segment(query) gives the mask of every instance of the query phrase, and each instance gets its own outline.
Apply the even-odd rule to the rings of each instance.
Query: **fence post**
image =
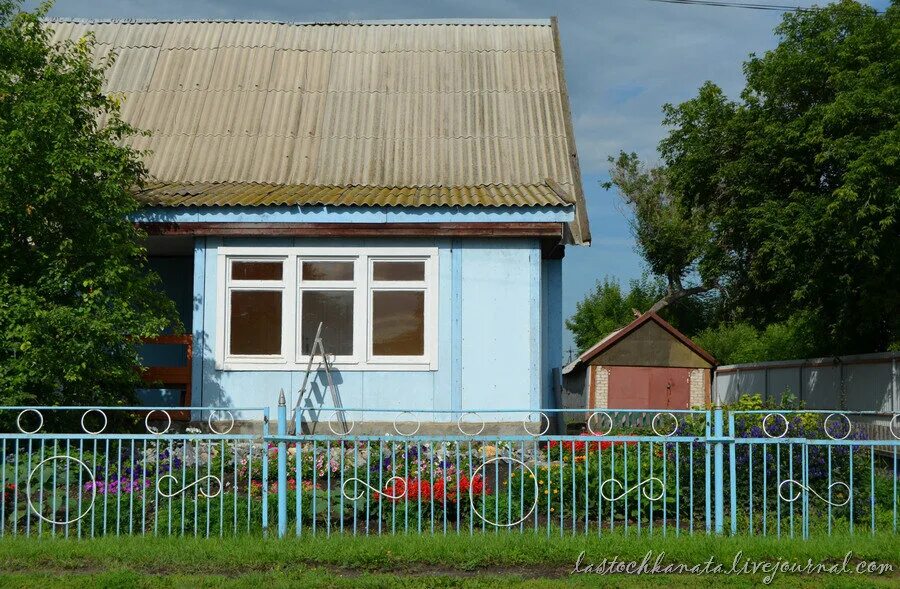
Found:
[[[265,407],[263,412],[261,460],[262,462],[262,503],[261,507],[262,511],[262,532],[264,537],[268,537],[269,523],[268,494],[265,490],[269,488],[269,471],[268,467],[269,461],[269,455],[267,445],[267,441],[270,434],[270,419],[269,408]],[[252,452],[252,441],[248,443],[250,452]]]
[[[734,443],[735,431],[735,425],[734,412],[730,410],[728,423],[729,449],[729,493],[730,505],[731,535],[737,535],[737,498],[736,455],[736,444]],[[752,531],[752,520],[749,527]]]
[[[278,538],[286,536],[287,522],[287,448],[284,440],[287,430],[287,418],[286,401],[283,389],[282,389],[279,396],[277,414],[277,434],[280,438],[277,445],[278,452],[277,465],[277,496],[278,518]]]
[[[724,531],[724,467],[723,454],[724,452],[722,439],[724,435],[723,408],[718,404],[714,409],[714,430],[713,434],[716,441],[714,445],[714,525],[716,534],[722,534]]]

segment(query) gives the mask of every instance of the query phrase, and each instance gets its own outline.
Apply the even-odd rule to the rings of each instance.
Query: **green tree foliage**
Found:
[[[821,347],[809,322],[800,316],[795,316],[783,322],[769,324],[760,330],[745,322],[723,323],[706,328],[693,336],[695,342],[714,356],[721,365],[754,362],[766,360],[771,361],[813,357],[821,355]]]
[[[734,328],[734,337],[767,337],[768,325],[785,325],[785,333],[804,334],[787,356],[804,356],[811,338],[816,354],[870,352],[900,347],[900,222],[900,4],[895,0],[882,15],[856,1],[844,0],[818,10],[786,14],[777,31],[779,46],[744,63],[746,85],[738,100],[729,99],[715,83],[704,84],[696,97],[676,106],[666,105],[664,122],[672,129],[660,145],[664,167],[645,170],[633,155],[616,159],[611,178],[635,212],[635,233],[643,255],[654,272],[667,278],[669,301],[714,287],[721,290],[727,324],[716,332],[723,334]],[[678,289],[678,275],[693,277],[695,287]],[[766,357],[734,352],[756,360]]]
[[[705,84],[696,98],[664,111],[672,132],[660,145],[671,184],[697,213],[709,218],[717,256],[707,260],[710,273],[723,276],[741,314],[756,326],[783,320],[798,312],[817,314],[835,352],[883,351],[900,336],[900,225],[900,6],[895,2],[880,16],[870,7],[846,0],[817,11],[787,14],[778,29],[779,46],[761,57],[752,57],[745,65],[746,86],[739,101],[731,101],[713,84]]]
[[[158,277],[147,269],[145,251],[139,242],[142,235],[127,218],[139,207],[130,189],[140,184],[145,172],[138,153],[122,143],[134,130],[120,119],[117,100],[102,94],[103,73],[110,61],[93,66],[91,38],[75,43],[53,44],[41,21],[47,5],[32,13],[22,12],[16,2],[0,0],[0,245],[0,403],[80,404],[95,403],[121,403],[131,401],[138,378],[137,339],[156,335],[177,321],[173,304],[161,293]]]
[[[582,352],[613,331],[626,325],[635,319],[635,311],[643,313],[665,294],[666,284],[662,279],[653,279],[645,275],[642,279],[630,281],[628,291],[624,292],[618,281],[609,277],[597,282],[595,289],[577,304],[576,311],[566,322],[566,326],[574,334],[575,344]],[[662,311],[661,316],[683,331],[694,333],[708,326],[710,312],[716,308],[715,302],[700,298],[680,300]]]
[[[702,294],[718,287],[718,276],[709,277],[697,284],[687,285],[685,280],[698,275],[698,262],[702,259],[709,240],[710,231],[706,219],[688,206],[677,192],[671,190],[666,167],[645,168],[635,153],[628,154],[623,152],[616,158],[611,158],[610,181],[602,185],[608,189],[615,186],[631,213],[630,223],[639,251],[654,275],[665,278],[665,288],[651,305],[640,310],[657,312],[674,302],[689,296]]]
[[[645,310],[657,299],[660,293],[660,284],[645,278],[640,281],[632,281],[629,292],[623,294],[620,283],[613,278],[607,277],[596,283],[595,289],[577,304],[575,313],[566,322],[566,326],[574,335],[575,343],[579,351],[583,351],[613,331],[628,324],[635,318],[632,309]]]

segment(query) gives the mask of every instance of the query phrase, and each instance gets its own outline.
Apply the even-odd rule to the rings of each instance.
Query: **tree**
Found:
[[[566,322],[567,328],[573,333],[576,345],[582,352],[613,331],[626,325],[635,319],[635,312],[644,313],[665,293],[665,284],[663,280],[645,276],[638,280],[634,280],[629,283],[629,290],[624,293],[618,281],[609,277],[597,282],[595,289],[577,304],[576,311]],[[715,303],[702,299],[680,301],[665,309],[662,314],[664,318],[680,329],[689,333],[695,333],[709,326],[710,312],[716,308]]]
[[[177,322],[174,306],[162,293],[158,277],[147,269],[145,249],[139,243],[143,236],[127,218],[139,208],[131,189],[141,184],[145,173],[139,153],[122,143],[136,131],[120,119],[117,100],[102,94],[104,72],[113,57],[93,66],[93,39],[54,44],[41,20],[49,7],[45,4],[34,13],[22,12],[16,2],[0,0],[0,245],[0,404],[86,404],[130,402],[139,380],[137,346],[141,338],[157,335]]]
[[[701,281],[693,285],[685,285],[685,280],[698,272],[698,262],[705,253],[710,231],[703,217],[685,205],[683,199],[670,189],[667,171],[664,167],[645,168],[636,154],[621,152],[617,159],[611,158],[610,181],[603,184],[606,189],[617,187],[624,203],[631,211],[631,228],[641,254],[654,275],[664,277],[666,288],[646,311],[658,312],[667,306],[683,298],[706,293],[719,287],[718,276],[701,276]]]
[[[795,316],[784,322],[770,324],[761,329],[756,328],[745,322],[721,323],[703,330],[693,336],[695,342],[715,357],[720,364],[731,364],[783,360],[821,356],[821,348],[810,328],[810,323],[801,316]]]
[[[769,324],[803,320],[816,331],[816,340],[831,353],[872,352],[900,346],[900,226],[900,5],[894,0],[883,14],[857,2],[845,0],[817,10],[786,14],[776,32],[781,42],[762,57],[752,56],[744,67],[746,85],[738,100],[731,100],[713,83],[704,84],[696,97],[676,106],[664,106],[665,120],[671,131],[659,146],[664,165],[662,170],[641,171],[635,159],[619,158],[612,181],[625,195],[626,201],[661,203],[660,214],[647,214],[634,205],[640,247],[652,269],[669,279],[670,292],[679,292],[673,278],[681,269],[702,287],[719,285],[728,307],[728,318],[760,329]],[[692,247],[686,247],[680,228],[689,234]],[[639,170],[635,181],[628,174]]]
[[[641,281],[633,281],[629,292],[623,296],[620,284],[614,279],[607,277],[596,283],[595,289],[577,304],[575,313],[566,322],[567,328],[573,333],[576,345],[582,352],[613,331],[626,325],[634,319],[633,309],[646,310],[659,295],[660,285],[645,278]]]

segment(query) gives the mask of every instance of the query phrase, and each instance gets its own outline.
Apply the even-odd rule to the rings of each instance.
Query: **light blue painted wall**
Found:
[[[193,325],[195,344],[193,405],[252,406],[275,406],[281,389],[292,407],[303,378],[303,371],[221,371],[215,369],[214,352],[218,310],[216,306],[217,260],[219,246],[435,246],[439,249],[438,370],[422,372],[337,370],[335,376],[344,406],[410,410],[538,408],[545,397],[547,380],[544,376],[550,357],[543,348],[561,341],[561,334],[544,337],[548,305],[559,304],[556,287],[546,287],[547,262],[542,260],[538,239],[396,239],[218,238],[208,237],[195,240]],[[331,399],[324,387],[324,378],[317,379],[313,387],[317,402],[330,407]],[[368,419],[394,419],[395,412],[381,415],[368,415]],[[503,419],[522,419],[520,414],[502,414]],[[435,414],[421,419],[451,419]]]
[[[492,239],[488,240],[462,240],[462,296],[461,307],[462,339],[461,366],[462,372],[461,393],[462,409],[476,408],[491,409],[537,407],[535,392],[540,387],[540,376],[535,365],[533,338],[537,337],[540,346],[540,323],[533,322],[534,300],[533,286],[541,279],[533,260],[541,258],[538,241],[529,239]]]

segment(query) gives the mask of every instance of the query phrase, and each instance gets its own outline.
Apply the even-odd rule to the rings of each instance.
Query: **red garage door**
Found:
[[[608,407],[612,409],[688,409],[690,400],[690,368],[647,367],[613,366],[607,368],[609,372],[609,382]]]

